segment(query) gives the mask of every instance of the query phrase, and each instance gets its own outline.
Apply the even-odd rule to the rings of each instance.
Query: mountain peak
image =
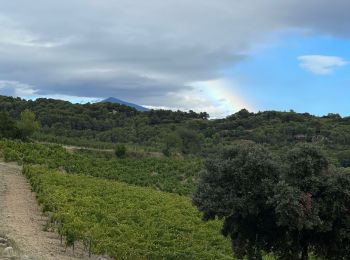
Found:
[[[100,102],[104,102],[118,104],[124,105],[135,108],[137,110],[142,112],[149,111],[149,109],[145,107],[132,103],[128,102],[112,97],[109,97]]]

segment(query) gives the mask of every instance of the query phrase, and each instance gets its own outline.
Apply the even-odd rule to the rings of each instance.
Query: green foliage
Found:
[[[122,158],[126,156],[126,152],[127,152],[126,146],[121,144],[122,145],[117,145],[115,149],[115,155],[120,158]]]
[[[75,145],[94,145],[98,143],[100,147],[102,142],[107,146],[114,143],[136,144],[146,146],[151,146],[159,151],[163,148],[161,142],[164,133],[168,133],[172,124],[180,124],[192,120],[206,121],[209,116],[205,113],[196,113],[192,111],[188,112],[164,110],[152,110],[148,112],[139,112],[133,108],[121,105],[108,103],[82,104],[74,104],[64,101],[49,99],[38,99],[34,101],[27,101],[19,98],[15,98],[0,96],[0,110],[8,112],[14,118],[18,120],[22,111],[28,108],[35,113],[39,122],[42,127],[39,133],[35,134],[35,138],[42,141],[50,141],[54,140],[58,143],[65,143],[69,140],[74,142]]]
[[[167,134],[164,140],[164,146],[162,151],[165,156],[171,156],[171,155],[181,151],[182,141],[180,137],[177,133],[169,133],[171,134]]]
[[[339,171],[332,167],[323,152],[314,146],[306,145],[299,145],[289,151],[286,156],[279,158],[262,146],[252,145],[240,145],[227,150],[217,157],[206,162],[206,170],[203,174],[198,188],[193,199],[194,203],[203,213],[204,219],[224,218],[223,232],[224,236],[230,236],[235,254],[240,259],[247,255],[249,259],[261,259],[261,252],[272,252],[280,259],[306,259],[311,251],[320,259],[347,259],[350,255],[350,217],[349,213],[350,197],[350,173],[346,171]]]
[[[21,134],[22,139],[26,139],[33,135],[38,129],[39,131],[40,126],[38,122],[36,120],[35,114],[31,111],[27,109],[21,113],[20,121],[17,122],[17,126]]]
[[[229,241],[222,238],[217,230],[221,222],[203,223],[196,209],[192,206],[189,198],[167,193],[158,192],[149,188],[141,188],[113,181],[108,181],[101,179],[66,174],[41,167],[32,167],[26,166],[24,171],[36,193],[39,200],[45,209],[52,212],[52,221],[66,239],[66,244],[72,247],[77,240],[86,241],[91,241],[92,252],[99,254],[106,254],[117,259],[232,259]]]
[[[176,193],[184,195],[190,194],[194,191],[202,164],[201,159],[195,157],[182,159],[145,157],[147,158],[136,158],[128,157],[121,159],[116,158],[110,159],[102,157],[97,157],[93,154],[85,153],[70,153],[60,146],[54,145],[47,145],[9,141],[0,141],[0,149],[8,160],[16,160],[20,159],[22,163],[37,164],[42,164],[54,169],[60,169],[69,173],[93,176],[108,179],[112,179],[132,184],[151,187],[158,190]]]
[[[0,111],[8,112],[13,120],[19,120],[21,112],[28,108],[34,112],[42,128],[31,137],[41,141],[90,147],[114,149],[116,144],[124,143],[127,147],[135,146],[149,149],[153,151],[162,152],[167,155],[182,153],[206,156],[218,147],[225,146],[239,140],[247,140],[267,145],[274,150],[280,150],[298,143],[316,143],[322,145],[336,163],[344,165],[343,157],[337,155],[350,146],[350,117],[341,117],[336,114],[320,117],[313,116],[307,113],[302,114],[291,111],[287,112],[269,111],[253,113],[246,110],[242,110],[224,119],[207,120],[209,116],[205,113],[159,110],[152,110],[148,112],[139,112],[132,108],[120,105],[107,103],[85,104],[74,104],[64,101],[49,99],[38,99],[34,101],[26,101],[21,99],[0,96]]]
[[[39,124],[36,120],[35,118],[35,114],[29,110],[25,109],[21,114],[21,120],[17,122],[12,118],[7,113],[3,112],[0,113],[0,138],[16,139],[20,139],[19,138],[24,140],[31,136],[33,133],[39,129]]]
[[[181,140],[181,147],[182,153],[187,154],[196,154],[200,152],[202,143],[201,136],[193,130],[184,128],[180,128],[177,132]]]
[[[206,169],[193,200],[206,219],[224,218],[223,234],[230,237],[235,254],[240,258],[260,259],[262,252],[272,252],[280,259],[295,259],[306,256],[311,250],[318,258],[335,259],[349,259],[349,253],[350,153],[350,117],[342,117],[334,113],[320,118],[304,113],[268,111],[256,113],[242,110],[224,119],[208,120],[208,113],[156,110],[143,113],[129,107],[113,104],[72,104],[68,102],[49,99],[30,101],[0,96],[0,121],[0,138],[15,139],[33,139],[64,144],[110,149],[110,152],[82,151],[71,153],[59,146],[33,144],[1,140],[0,149],[6,161],[18,161],[23,164],[41,164],[48,168],[32,168],[30,176],[41,173],[31,178],[33,186],[41,196],[45,210],[58,213],[58,221],[65,226],[57,227],[60,234],[65,236],[67,245],[74,246],[75,241],[80,240],[87,245],[92,245],[94,252],[108,252],[118,258],[136,258],[143,254],[150,258],[219,258],[216,253],[198,254],[199,246],[193,244],[193,239],[177,241],[178,245],[167,239],[148,244],[148,235],[140,232],[129,221],[139,221],[138,216],[133,210],[130,214],[123,212],[129,207],[117,199],[129,199],[136,191],[125,191],[126,197],[119,197],[112,192],[107,194],[111,199],[108,203],[113,204],[112,198],[124,208],[121,212],[129,218],[116,221],[108,206],[101,201],[104,195],[103,185],[109,180],[115,189],[128,186],[110,180],[151,188],[151,196],[164,195],[161,191],[187,195],[192,194],[198,182],[199,172],[202,167],[202,157],[215,156],[206,162]],[[131,235],[131,244],[116,238],[117,246],[108,240],[107,222],[112,232]],[[87,190],[92,194],[91,201],[83,200],[90,194],[79,190],[79,180],[86,184]],[[99,205],[90,217],[87,212],[85,217],[74,211],[75,207],[90,213],[91,206]],[[147,214],[139,218],[155,221],[164,215]],[[325,153],[307,145],[294,145],[307,143],[316,144],[324,149]],[[166,254],[162,248],[176,247],[176,254]],[[240,144],[221,153],[216,151],[233,144]],[[182,223],[167,219],[167,224],[176,222],[175,229],[180,229]],[[135,204],[144,211],[149,201],[145,199],[145,204]],[[196,250],[187,254],[184,244]],[[60,180],[59,175],[66,183],[55,186]],[[176,205],[167,200],[173,207],[182,207],[181,203]],[[158,156],[161,150],[167,158]],[[153,237],[156,232],[152,227],[150,231]],[[70,187],[70,180],[76,185]],[[211,235],[207,232],[201,238]]]
[[[350,167],[350,150],[345,150],[338,152],[336,155],[336,156],[341,167]]]
[[[17,138],[19,134],[19,131],[17,127],[16,126],[15,122],[8,114],[4,112],[0,112],[0,138]]]
[[[270,210],[271,207],[266,203],[278,178],[278,166],[270,152],[261,146],[243,145],[239,145],[223,151],[221,155],[206,162],[206,169],[203,173],[201,181],[193,199],[194,204],[203,212],[204,220],[215,219],[215,217],[224,218],[223,234],[231,237],[233,249],[237,257],[241,259],[246,255],[259,254],[262,247],[263,243],[256,244],[255,252],[252,252],[253,243],[256,241],[257,236],[262,236],[265,230],[273,232],[273,225]]]

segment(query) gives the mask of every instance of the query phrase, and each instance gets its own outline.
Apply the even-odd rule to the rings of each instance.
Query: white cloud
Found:
[[[336,56],[314,55],[305,55],[303,56],[299,56],[298,59],[300,62],[300,67],[314,74],[319,75],[327,75],[332,73],[337,67],[341,67],[347,65],[348,63],[346,60],[341,57]]]

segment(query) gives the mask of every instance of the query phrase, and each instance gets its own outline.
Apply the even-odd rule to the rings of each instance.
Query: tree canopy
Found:
[[[24,110],[28,109],[34,113],[41,126],[40,130],[35,133],[32,138],[41,141],[54,142],[84,146],[105,147],[113,148],[117,144],[123,143],[146,147],[159,152],[163,151],[166,155],[181,153],[207,156],[213,150],[240,140],[247,140],[257,143],[267,145],[274,150],[282,150],[297,143],[317,143],[323,145],[328,154],[338,166],[349,167],[350,155],[349,151],[350,139],[350,117],[342,117],[336,114],[331,114],[321,117],[314,116],[307,113],[297,113],[293,111],[268,111],[253,113],[243,109],[226,118],[208,120],[208,114],[204,112],[198,113],[190,111],[151,110],[147,112],[140,112],[130,107],[111,103],[75,104],[65,101],[41,98],[33,101],[10,97],[0,96],[0,110],[8,113],[13,120],[20,120],[21,114]]]
[[[17,127],[16,126],[15,122],[8,114],[4,112],[0,112],[0,138],[15,138],[18,136],[19,132]]]
[[[350,174],[337,171],[318,147],[310,145],[298,145],[292,149],[284,156],[278,157],[261,145],[239,145],[225,150],[215,157],[206,161],[206,169],[203,173],[197,190],[193,198],[193,202],[203,214],[205,221],[218,217],[224,219],[222,234],[231,238],[233,250],[238,260],[246,256],[250,259],[261,259],[263,253],[273,253],[278,259],[307,259],[310,252],[322,259],[348,259],[350,255],[350,205]]]
[[[35,131],[39,130],[40,126],[39,123],[36,119],[35,115],[31,110],[25,109],[21,114],[20,120],[16,122],[13,118],[10,117],[8,113],[4,112],[0,112],[0,138],[17,139],[22,139],[24,140],[30,137]]]
[[[17,126],[21,134],[22,139],[26,139],[32,135],[35,131],[39,130],[40,126],[39,122],[36,119],[36,118],[35,114],[31,111],[27,109],[21,113],[20,121],[18,121]]]

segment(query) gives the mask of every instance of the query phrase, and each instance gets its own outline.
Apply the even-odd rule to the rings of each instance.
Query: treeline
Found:
[[[111,103],[75,104],[65,101],[49,99],[38,99],[34,101],[28,101],[18,98],[0,96],[0,109],[7,112],[12,118],[18,120],[22,111],[26,109],[33,111],[42,127],[32,138],[42,141],[81,145],[90,145],[96,147],[109,147],[113,144],[131,144],[162,152],[168,156],[176,154],[192,154],[207,156],[224,146],[243,141],[268,145],[276,151],[297,143],[317,143],[323,146],[329,155],[338,166],[350,167],[350,117],[342,117],[337,114],[331,114],[321,117],[314,116],[306,113],[268,111],[252,113],[244,109],[224,119],[208,120],[208,113],[202,113],[160,110],[153,110],[146,112],[140,112],[130,107]]]
[[[61,127],[73,130],[81,130],[104,131],[123,126],[127,126],[131,122],[137,126],[141,124],[154,125],[168,123],[180,123],[187,120],[194,119],[208,119],[209,115],[205,112],[201,113],[165,110],[152,110],[145,112],[140,112],[133,108],[128,106],[111,103],[101,103],[73,104],[67,101],[41,98],[35,100],[35,101],[3,96],[0,96],[0,110],[8,112],[13,118],[18,118],[23,110],[28,109],[34,112],[43,126],[48,127]]]
[[[327,144],[350,145],[350,117],[342,117],[337,114],[328,114],[327,116],[319,117],[314,116],[307,113],[300,114],[293,111],[287,112],[268,111],[256,113],[251,113],[246,110],[242,110],[228,117],[224,120],[220,120],[215,127],[221,134],[229,139],[234,139],[238,137],[241,139],[248,139],[260,143],[278,144],[299,141],[311,142],[322,141]]]
[[[130,143],[155,147],[161,149],[162,143],[167,133],[174,131],[174,126],[186,124],[185,122],[193,120],[206,121],[209,117],[207,113],[201,113],[164,110],[151,110],[147,112],[140,112],[133,108],[127,106],[109,103],[79,104],[75,104],[65,101],[41,98],[34,101],[2,96],[0,96],[0,111],[6,111],[13,118],[18,119],[23,110],[28,109],[34,112],[42,127],[40,133],[36,134],[36,138],[45,141],[50,141],[58,137],[75,139],[79,139],[83,142],[88,140],[97,142],[116,143]]]

